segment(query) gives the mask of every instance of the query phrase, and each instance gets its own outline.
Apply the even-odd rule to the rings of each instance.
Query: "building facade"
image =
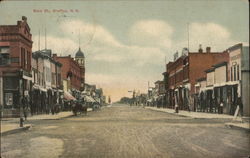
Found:
[[[33,52],[32,57],[32,70],[33,82],[31,100],[31,114],[48,113],[52,112],[53,114],[53,107],[57,104],[62,104],[62,95],[63,89],[62,91],[61,70],[62,64],[54,60],[51,56],[52,53],[51,50],[43,50],[39,51]]]
[[[240,109],[238,113],[242,116],[249,116],[249,47],[245,47],[241,44],[237,44],[224,51],[227,52],[229,57],[227,62],[223,62],[215,64],[209,69],[205,70],[206,74],[206,86],[201,86],[197,80],[197,88],[196,94],[197,98],[198,110],[202,111],[211,112],[219,112],[219,105],[223,102],[223,110],[220,112],[223,113],[234,115],[238,105]]]
[[[73,96],[77,99],[80,98],[81,92],[81,85],[82,81],[81,68],[77,62],[69,55],[70,56],[58,56],[55,54],[53,54],[53,59],[58,62],[62,63],[61,74],[62,79],[63,81],[63,85],[67,85],[67,90],[69,90]]]
[[[234,85],[233,91],[238,95],[234,98],[238,98],[236,99],[231,101],[235,104],[239,105],[242,110],[241,112],[243,116],[248,116],[250,115],[249,108],[249,47],[244,46],[242,45],[244,44],[240,43],[228,48],[229,58],[228,68],[229,76],[229,80],[232,85]]]
[[[20,112],[20,108],[21,100],[24,96],[28,96],[31,90],[32,86],[31,62],[32,54],[32,36],[30,32],[30,28],[27,22],[27,17],[23,16],[21,21],[17,21],[17,25],[1,25],[0,28],[0,88],[0,104],[4,115],[15,116],[19,116]]]
[[[187,106],[191,105],[191,109],[195,111],[197,106],[195,99],[195,88],[196,80],[206,76],[205,70],[209,69],[211,66],[219,62],[226,61],[228,60],[228,52],[211,52],[211,48],[207,47],[204,53],[201,47],[197,52],[189,52],[176,59],[176,60],[167,64],[166,68],[166,72],[168,75],[168,88],[166,92],[166,95],[169,102],[167,106],[173,108],[176,103],[177,103],[180,109],[184,110],[190,108]]]

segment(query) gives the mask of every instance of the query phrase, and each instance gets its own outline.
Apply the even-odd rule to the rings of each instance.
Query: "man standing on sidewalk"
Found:
[[[220,106],[220,114],[223,114],[223,105],[224,107],[223,101],[221,101]]]
[[[178,103],[176,98],[174,99],[175,107],[175,112],[178,113]]]
[[[28,107],[27,103],[28,101],[26,96],[25,95],[22,99],[22,104],[23,114],[26,121],[27,119],[27,105]]]

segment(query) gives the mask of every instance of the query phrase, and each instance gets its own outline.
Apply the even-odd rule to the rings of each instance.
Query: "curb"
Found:
[[[247,132],[250,132],[250,128],[246,128],[237,126],[230,124],[225,124],[226,127],[233,129],[239,130],[243,130]]]
[[[14,134],[22,131],[27,130],[31,128],[31,125],[28,125],[24,127],[19,127],[19,128],[7,131],[1,133],[1,136],[5,136],[10,134]]]
[[[205,117],[198,117],[190,116],[183,114],[179,113],[181,112],[178,113],[165,111],[157,110],[158,109],[145,108],[148,109],[155,111],[162,112],[166,113],[171,114],[182,117],[186,117],[194,119],[209,119],[213,120],[214,119],[230,120],[233,118],[225,118],[211,117],[213,118]]]
[[[181,114],[180,113],[170,112],[158,110],[157,109],[145,108],[146,109],[147,109],[158,112],[166,113],[178,116],[183,117],[188,117],[192,118],[192,117]]]

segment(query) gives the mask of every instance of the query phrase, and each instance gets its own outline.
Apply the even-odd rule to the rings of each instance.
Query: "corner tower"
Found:
[[[84,89],[85,81],[85,57],[83,51],[82,53],[80,46],[79,49],[76,53],[75,56],[75,60],[79,65],[81,69],[81,91],[85,90]]]

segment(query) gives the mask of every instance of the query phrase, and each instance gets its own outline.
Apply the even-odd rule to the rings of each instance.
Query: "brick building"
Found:
[[[32,36],[30,32],[30,28],[27,22],[27,17],[23,16],[21,21],[17,21],[17,25],[0,25],[0,105],[2,106],[4,114],[13,116],[14,115],[18,116],[21,98],[25,95],[28,95],[31,89],[32,83],[31,65],[32,49]]]
[[[79,64],[69,55],[70,56],[58,56],[55,54],[53,54],[53,59],[63,64],[62,65],[61,72],[62,80],[67,81],[67,91],[70,90],[71,90],[74,96],[76,97],[80,95],[81,86],[82,80],[81,68]]]
[[[240,109],[240,114],[245,116],[249,116],[249,47],[244,46],[240,43],[233,46],[227,49],[228,55],[229,56],[227,62],[221,62],[214,65],[210,69],[205,70],[206,74],[206,83],[205,87],[201,85],[199,81],[197,81],[196,88],[197,89],[196,93],[198,100],[198,109],[201,111],[217,112],[229,114],[234,115],[238,105]],[[223,110],[218,110],[219,104],[223,101]]]
[[[180,109],[187,109],[188,105],[190,104],[192,105],[192,109],[195,110],[194,100],[195,88],[196,80],[203,77],[206,77],[206,73],[204,71],[208,69],[213,65],[219,62],[226,61],[227,61],[229,56],[227,52],[219,53],[221,52],[211,52],[211,48],[207,47],[205,52],[204,53],[201,47],[198,51],[199,52],[188,52],[187,54],[183,54],[183,55],[172,62],[169,62],[166,66],[166,73],[163,74],[168,76],[168,81],[167,86],[168,88],[166,93],[166,97],[168,101],[168,105],[169,107],[173,107],[176,102],[178,103]]]

